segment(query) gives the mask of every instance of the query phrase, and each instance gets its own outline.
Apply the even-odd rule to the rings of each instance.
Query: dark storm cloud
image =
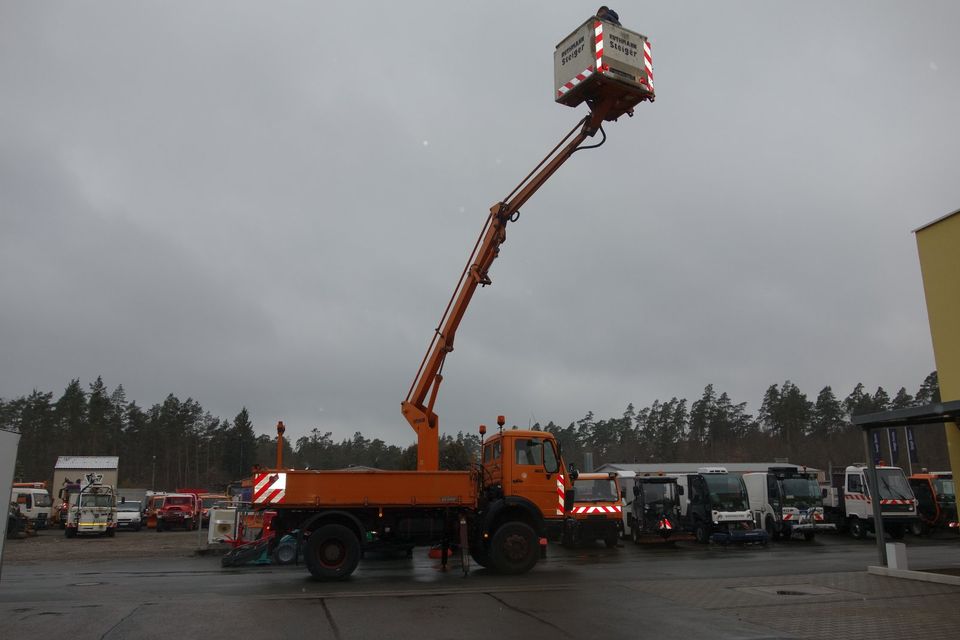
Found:
[[[414,439],[397,410],[489,206],[511,188],[582,114],[551,104],[552,48],[593,9],[578,3],[366,3],[343,11],[312,3],[208,3],[177,6],[121,2],[90,5],[16,3],[0,23],[0,220],[1,396],[7,398],[101,375],[142,404],[191,395],[218,416],[231,418],[246,404],[262,432],[283,418],[296,438],[314,426],[344,438],[356,431],[402,444]],[[590,409],[604,416],[675,395],[695,399],[708,382],[755,407],[766,385],[789,378],[812,396],[826,383],[844,395],[856,384],[915,387],[933,367],[915,247],[910,230],[959,206],[953,154],[960,141],[954,113],[960,94],[960,47],[950,29],[960,15],[954,3],[927,3],[922,10],[895,2],[775,4],[707,2],[619,9],[623,22],[652,37],[659,100],[607,128],[609,139],[602,149],[576,155],[524,209],[492,271],[495,285],[479,292],[462,326],[438,406],[445,429],[471,429],[503,412],[514,422],[575,420]]]

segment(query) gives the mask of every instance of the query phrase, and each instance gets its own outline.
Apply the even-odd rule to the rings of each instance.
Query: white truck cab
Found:
[[[101,484],[102,474],[90,473],[85,476],[84,482],[79,492],[70,495],[65,531],[65,537],[72,538],[79,534],[99,534],[111,537],[115,535],[117,522],[116,511],[116,500],[113,486]]]
[[[868,531],[876,531],[873,515],[873,500],[866,477],[868,469],[864,464],[855,464],[846,467],[843,472],[834,473],[830,485],[823,487],[824,507],[827,518],[839,527],[845,527],[854,538],[863,538]],[[892,538],[900,540],[911,525],[918,521],[917,502],[909,483],[901,468],[890,466],[876,466],[882,525]]]
[[[10,501],[17,503],[20,511],[31,523],[35,529],[45,529],[50,525],[52,500],[44,482],[29,483],[19,482],[13,484]]]
[[[817,532],[836,530],[836,525],[825,521],[821,490],[815,474],[793,467],[770,467],[767,472],[745,473],[743,477],[748,493],[750,508],[757,526],[764,529],[771,539],[788,538],[799,533],[808,541],[812,540]]]

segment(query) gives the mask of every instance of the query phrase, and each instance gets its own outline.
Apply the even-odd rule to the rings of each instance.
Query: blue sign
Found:
[[[910,425],[905,428],[906,432],[906,439],[909,457],[910,461],[913,463],[919,463],[919,458],[917,446],[913,429]]]
[[[871,431],[872,439],[874,462],[877,463],[882,459],[881,446],[881,439],[880,434],[878,428]]]
[[[897,432],[897,428],[887,428],[890,447],[890,458],[891,456],[890,465],[897,465],[898,459],[899,448]]]

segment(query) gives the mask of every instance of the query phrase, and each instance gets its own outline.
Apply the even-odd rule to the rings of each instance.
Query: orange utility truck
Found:
[[[569,512],[562,540],[565,546],[576,546],[582,544],[591,544],[599,538],[609,548],[616,547],[623,533],[622,513],[622,493],[617,472],[580,473],[574,478],[575,501]]]
[[[449,547],[459,545],[464,573],[469,570],[469,558],[500,573],[522,573],[531,569],[545,551],[545,540],[552,531],[560,530],[575,493],[565,472],[558,442],[547,432],[503,429],[504,417],[498,417],[499,430],[482,443],[481,461],[468,471],[439,471],[439,425],[435,407],[446,356],[453,351],[455,334],[477,288],[492,284],[489,271],[506,239],[506,225],[518,219],[521,206],[577,151],[598,146],[582,144],[602,130],[603,123],[633,112],[634,106],[654,98],[648,45],[644,36],[598,18],[591,18],[560,44],[555,53],[555,101],[573,107],[585,102],[590,111],[507,197],[493,205],[400,410],[417,435],[417,471],[323,471],[283,469],[281,461],[283,424],[278,424],[277,468],[253,474],[251,503],[255,509],[277,511],[273,524],[279,538],[295,531],[309,571],[317,579],[342,579],[354,572],[364,549],[407,549],[419,545],[440,545],[444,565]]]

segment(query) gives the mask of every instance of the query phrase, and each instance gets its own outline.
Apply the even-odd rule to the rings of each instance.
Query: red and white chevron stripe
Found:
[[[255,479],[252,502],[255,504],[279,504],[283,503],[285,496],[286,473],[266,473],[258,475]]]
[[[910,499],[881,499],[880,504],[883,505],[910,505],[914,503],[914,500]]]
[[[602,59],[603,51],[603,23],[599,21],[595,21],[594,30],[595,28],[595,33],[596,69],[601,70],[603,69]]]
[[[591,66],[579,73],[572,79],[559,88],[558,93],[558,97],[563,95],[573,89],[582,82],[592,75],[595,69]]]
[[[564,515],[565,497],[564,477],[562,473],[558,473],[557,478],[558,505],[556,511],[556,515]]]
[[[576,514],[609,513],[622,513],[622,507],[618,505],[612,506],[575,506],[572,512]]]
[[[647,72],[648,86],[652,92],[654,89],[652,62],[652,52],[650,44],[648,41],[644,41],[643,50],[644,48],[644,60]]]

